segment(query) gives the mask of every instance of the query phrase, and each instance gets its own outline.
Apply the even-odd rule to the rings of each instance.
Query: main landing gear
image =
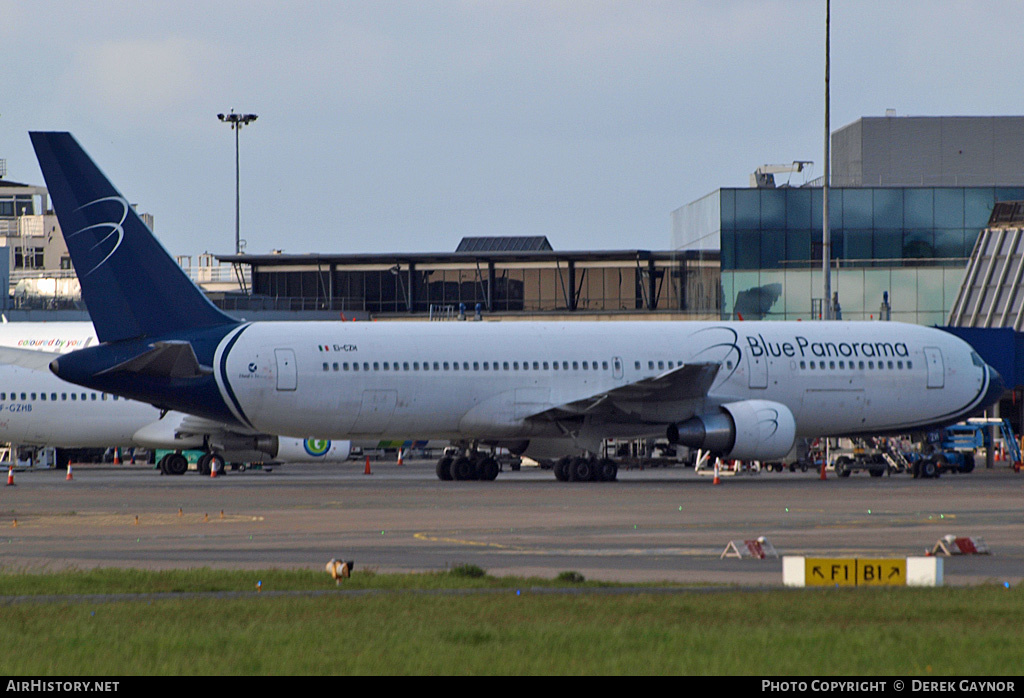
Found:
[[[189,464],[187,459],[181,452],[173,452],[162,457],[158,463],[158,467],[161,473],[169,475],[184,475],[188,470]],[[224,474],[226,470],[226,463],[224,458],[221,454],[214,452],[206,452],[197,460],[197,470],[200,475],[209,476],[215,469],[218,475]]]
[[[436,473],[439,479],[444,481],[459,480],[495,480],[501,468],[498,462],[492,454],[481,452],[473,448],[468,448],[446,452],[438,462],[436,468]]]
[[[184,475],[188,469],[188,461],[186,457],[179,452],[172,452],[162,457],[158,463],[158,467],[162,474],[173,475]]]
[[[617,479],[618,466],[613,460],[605,458],[599,459],[593,456],[580,456],[576,457],[564,457],[555,462],[553,469],[556,478],[560,481],[581,482],[585,481],[600,482],[611,482]]]

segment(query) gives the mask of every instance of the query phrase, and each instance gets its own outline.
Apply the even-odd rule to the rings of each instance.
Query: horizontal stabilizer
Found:
[[[8,347],[0,347],[0,364],[17,366],[28,369],[37,370],[48,370],[51,362],[62,355],[58,353]]]
[[[232,434],[249,436],[258,435],[262,432],[237,426],[218,421],[180,413],[180,419],[176,430],[178,434],[189,435],[201,434],[205,435],[216,434]]]
[[[167,378],[194,378],[212,374],[212,368],[200,364],[190,343],[186,341],[160,341],[152,344],[151,349],[136,357],[116,365],[97,374],[98,375],[123,372],[127,372]]]

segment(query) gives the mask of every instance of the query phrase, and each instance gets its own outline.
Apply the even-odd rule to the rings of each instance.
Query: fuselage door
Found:
[[[766,352],[759,356],[754,356],[749,352],[747,356],[749,375],[749,387],[753,389],[766,389],[768,386],[768,357]]]
[[[924,351],[927,370],[927,388],[944,388],[944,365],[941,350],[937,347],[925,347]]]
[[[621,357],[615,356],[612,361],[613,373],[613,377],[616,379],[623,379],[623,362]]]
[[[282,390],[293,391],[297,389],[297,369],[294,350],[290,349],[280,349],[274,349],[277,369],[277,390]]]
[[[385,430],[395,410],[397,403],[397,390],[363,390],[360,409],[355,422],[351,429],[352,433],[373,435],[380,434]]]

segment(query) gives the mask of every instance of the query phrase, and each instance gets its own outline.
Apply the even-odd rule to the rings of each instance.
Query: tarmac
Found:
[[[782,558],[721,558],[729,542],[764,538],[782,555],[817,557],[902,557],[923,555],[946,535],[984,540],[992,554],[944,557],[945,585],[1020,584],[1024,574],[1024,477],[1005,465],[929,480],[900,475],[875,478],[861,472],[844,479],[812,472],[743,474],[722,477],[719,485],[685,467],[620,470],[617,483],[558,483],[550,470],[504,470],[494,482],[440,482],[432,461],[406,460],[403,465],[376,460],[368,476],[361,460],[331,465],[291,464],[209,478],[194,473],[166,477],[149,465],[75,465],[69,482],[65,470],[16,471],[14,487],[0,487],[0,572],[49,571],[103,567],[162,569],[205,567],[239,569],[298,568],[321,570],[330,558],[355,560],[356,569],[395,572],[439,571],[458,564],[476,564],[492,575],[554,576],[572,570],[592,580],[781,587]]]

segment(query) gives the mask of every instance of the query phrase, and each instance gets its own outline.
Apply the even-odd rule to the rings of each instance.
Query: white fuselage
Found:
[[[158,448],[198,448],[204,444],[201,436],[186,440],[176,438],[175,429],[185,416],[179,413],[162,414],[161,410],[146,403],[78,386],[61,380],[47,369],[40,370],[0,364],[0,441],[29,446],[80,448],[104,448],[112,446]],[[90,322],[0,323],[0,346],[62,354],[97,344],[94,328]],[[281,439],[278,445],[279,459],[298,462],[345,461],[351,448],[349,442],[327,441],[302,437]]]
[[[61,380],[47,370],[36,370],[0,364],[0,441],[28,445],[89,448],[135,445],[131,438],[137,430],[159,419],[160,411],[150,405],[71,384]],[[0,346],[62,354],[97,344],[94,328],[90,322],[41,322],[37,323],[5,323],[0,326]]]
[[[74,385],[63,381],[47,371],[32,370],[14,366],[0,366],[0,441],[26,445],[89,448],[143,445],[133,442],[133,435],[141,428],[160,419],[160,411],[150,405]]]
[[[616,399],[616,404],[629,418],[628,435],[664,433],[664,425],[736,400],[765,399],[786,405],[795,417],[797,436],[909,430],[961,418],[980,404],[986,384],[986,367],[965,342],[941,330],[893,322],[518,322],[284,323],[250,323],[228,334],[217,349],[215,373],[222,396],[239,420],[262,431],[294,435],[316,433],[328,438],[416,437],[421,438],[521,438],[562,436],[553,420],[526,419],[545,410],[595,396],[694,363],[718,363],[720,369],[707,395],[680,400]],[[616,425],[607,424],[602,437],[618,436]]]

